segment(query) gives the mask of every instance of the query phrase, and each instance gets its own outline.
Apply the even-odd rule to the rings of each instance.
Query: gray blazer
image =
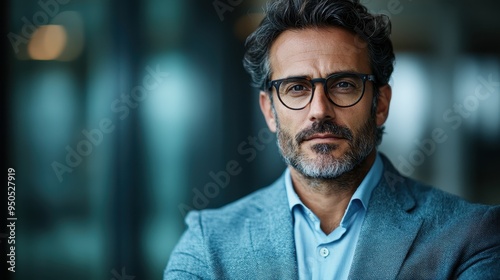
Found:
[[[500,279],[500,206],[488,206],[469,203],[457,197],[419,183],[399,174],[386,158],[382,156],[384,163],[384,175],[372,194],[365,219],[362,226],[349,277],[353,279]],[[164,274],[164,279],[298,279],[297,261],[294,243],[292,214],[289,209],[283,176],[271,185],[219,209],[190,212],[186,219],[188,228],[172,253]]]

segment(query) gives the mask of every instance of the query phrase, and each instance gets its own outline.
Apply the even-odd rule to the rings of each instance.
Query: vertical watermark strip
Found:
[[[8,213],[7,220],[8,237],[7,246],[7,262],[9,266],[7,268],[10,272],[14,273],[16,268],[16,247],[15,243],[16,233],[16,223],[17,219],[15,209],[16,190],[15,177],[16,173],[14,168],[8,168],[7,179],[7,190],[8,200],[7,209]]]

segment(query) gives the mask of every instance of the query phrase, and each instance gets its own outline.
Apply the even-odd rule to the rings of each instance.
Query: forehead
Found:
[[[281,78],[292,76],[306,76],[311,77],[324,76],[332,73],[345,71],[354,72],[370,73],[370,66],[367,48],[365,43],[362,38],[342,28],[336,27],[322,27],[318,28],[312,28],[287,30],[280,34],[273,43],[270,50],[270,61],[272,73],[272,79]]]

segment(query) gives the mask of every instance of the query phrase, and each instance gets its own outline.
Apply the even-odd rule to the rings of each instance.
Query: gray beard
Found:
[[[363,162],[376,146],[377,133],[377,129],[374,117],[372,115],[365,123],[355,136],[348,128],[336,125],[329,121],[313,124],[312,128],[306,130],[299,133],[295,138],[289,133],[280,127],[279,120],[277,123],[277,143],[281,154],[286,164],[294,168],[305,177],[310,179],[329,180],[338,178],[343,175],[352,171],[362,162]],[[310,135],[316,133],[324,133],[327,132],[344,137],[349,142],[349,149],[345,154],[338,158],[334,157],[331,152],[337,149],[339,145],[333,144],[316,144],[311,147],[316,154],[316,158],[307,157],[304,153],[300,151],[300,145],[306,135]]]

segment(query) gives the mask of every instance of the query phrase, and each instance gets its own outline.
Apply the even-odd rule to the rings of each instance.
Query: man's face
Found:
[[[339,107],[328,101],[321,83],[317,83],[313,98],[310,104],[301,110],[289,110],[278,100],[276,92],[273,88],[274,111],[266,93],[261,92],[261,107],[271,130],[277,132],[279,149],[288,165],[307,177],[327,179],[335,178],[351,170],[370,154],[374,154],[376,143],[376,127],[382,125],[386,120],[390,95],[390,88],[382,88],[381,93],[382,99],[376,111],[372,111],[373,93],[373,84],[367,80],[363,97],[355,106],[344,108]],[[274,42],[270,50],[270,60],[272,72],[271,80],[300,76],[304,76],[310,79],[326,77],[333,73],[342,72],[352,72],[372,75],[367,50],[364,44],[359,44],[359,38],[341,28],[309,28],[311,29],[285,31]]]

